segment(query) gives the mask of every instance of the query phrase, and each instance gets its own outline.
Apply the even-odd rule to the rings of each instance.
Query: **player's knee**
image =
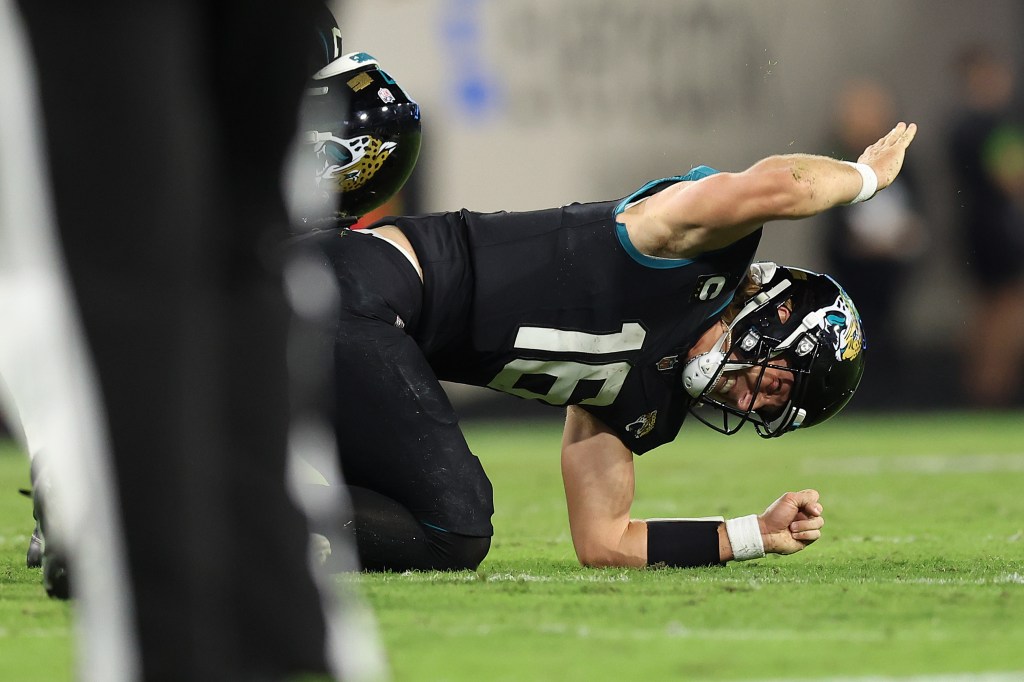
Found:
[[[481,537],[461,536],[459,542],[459,549],[457,557],[461,564],[461,569],[475,570],[485,558],[489,551],[491,541],[491,537]]]
[[[434,570],[475,570],[486,556],[489,551],[491,540],[490,536],[470,536],[447,532],[438,529],[428,528],[429,541],[432,551],[436,558]]]

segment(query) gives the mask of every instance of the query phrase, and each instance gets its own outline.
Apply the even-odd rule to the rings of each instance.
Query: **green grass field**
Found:
[[[559,423],[466,424],[467,435],[495,483],[496,535],[491,554],[478,572],[340,576],[358,584],[376,613],[396,681],[681,680],[1024,680],[1024,415],[944,414],[887,418],[852,415],[806,433],[765,442],[750,433],[727,438],[694,426],[678,441],[638,459],[636,516],[740,515],[760,511],[785,490],[815,487],[821,492],[827,521],[824,538],[805,552],[712,570],[595,570],[578,567],[570,543],[559,477]],[[14,491],[25,482],[27,465],[9,449],[0,453],[0,680],[70,680],[70,618],[65,607],[42,596],[38,573],[22,566],[30,523],[29,504]]]

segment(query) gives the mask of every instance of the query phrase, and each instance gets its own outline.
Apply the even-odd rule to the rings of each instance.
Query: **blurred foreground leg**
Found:
[[[286,492],[285,475],[288,418],[285,337],[289,315],[272,246],[286,223],[279,187],[282,158],[295,126],[295,109],[307,75],[305,59],[313,1],[269,2],[80,3],[61,0],[43,4],[24,0],[21,4],[33,42],[48,140],[50,171],[63,250],[106,410],[127,554],[128,578],[122,588],[132,595],[143,678],[149,680],[277,680],[303,674],[336,674],[341,656],[330,643],[326,605],[307,564],[308,525]]]

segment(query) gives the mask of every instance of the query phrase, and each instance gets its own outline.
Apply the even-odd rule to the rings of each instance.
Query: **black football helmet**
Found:
[[[816,425],[838,413],[851,399],[863,375],[866,343],[859,314],[847,293],[830,276],[762,261],[750,266],[749,277],[758,290],[745,301],[728,328],[712,349],[689,360],[683,370],[684,387],[692,398],[691,413],[708,426],[728,435],[735,434],[746,422],[752,422],[760,436],[767,438]],[[757,394],[766,370],[770,368],[791,373],[793,379],[787,403],[780,409],[766,410],[740,409],[725,402],[714,391],[726,373],[760,366],[753,392]],[[789,308],[789,316],[780,316],[779,307]]]
[[[419,107],[370,55],[360,52],[347,54],[333,60],[317,72],[308,85],[301,111],[301,136],[296,169],[300,218],[310,227],[332,227],[339,223],[352,222],[383,204],[401,189],[413,170],[419,154],[421,130]]]

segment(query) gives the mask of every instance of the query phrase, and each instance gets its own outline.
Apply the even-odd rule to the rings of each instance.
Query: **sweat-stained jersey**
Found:
[[[380,222],[398,226],[412,243],[423,271],[424,297],[421,315],[409,328],[440,379],[489,388],[559,406],[579,404],[614,430],[630,450],[640,454],[676,438],[690,401],[679,377],[687,351],[732,299],[753,257],[761,230],[719,251],[706,253],[693,260],[653,258],[636,251],[616,216],[630,204],[680,181],[697,180],[717,171],[701,166],[686,175],[654,181],[621,201],[578,204],[531,212],[481,214],[465,211],[412,218],[390,218]]]

